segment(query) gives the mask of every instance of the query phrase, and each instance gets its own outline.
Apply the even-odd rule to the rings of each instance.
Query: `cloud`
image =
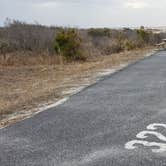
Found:
[[[125,6],[128,8],[139,9],[145,8],[149,6],[148,5],[145,1],[134,1],[136,0],[132,1],[126,2]]]
[[[160,9],[158,8],[163,9],[164,9],[164,5],[166,5],[166,1],[164,0],[157,0],[159,1],[151,0],[124,0],[124,6],[128,8],[138,9],[149,8],[156,10],[154,9]]]
[[[45,2],[44,2],[40,3],[42,2],[33,4],[33,7],[46,8],[54,8],[57,4],[57,2],[53,1],[47,1]]]
[[[90,26],[97,27],[108,27],[131,26],[138,26],[142,25],[157,26],[165,25],[164,17],[166,17],[165,7],[166,5],[166,0],[0,0],[0,25],[2,25],[6,17],[13,19],[17,19],[28,22],[32,22],[35,20],[42,24],[51,25],[67,26],[92,27]]]

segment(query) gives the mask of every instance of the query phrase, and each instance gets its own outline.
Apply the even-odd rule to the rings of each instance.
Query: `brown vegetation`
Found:
[[[70,28],[52,27],[48,27],[36,24],[27,24],[23,22],[7,20],[6,26],[0,29],[0,65],[6,66],[25,65],[29,65],[58,64],[61,60],[58,55],[62,55],[64,61],[79,60],[85,60],[92,59],[97,56],[102,56],[109,55],[123,51],[136,49],[154,45],[160,41],[166,34],[154,34],[150,31],[142,29],[133,29],[125,28],[120,30],[104,28],[93,29],[76,29]]]
[[[135,30],[125,28],[125,29],[120,30],[104,28],[98,29],[77,29],[53,27],[47,27],[39,25],[32,25],[17,21],[12,21],[8,20],[6,26],[0,29],[0,122],[3,122],[2,125],[7,123],[5,119],[14,114],[17,115],[26,113],[30,109],[37,107],[42,104],[55,102],[66,95],[68,94],[65,92],[72,89],[95,81],[94,76],[99,72],[106,69],[111,69],[124,63],[129,63],[144,57],[145,53],[149,52],[152,48],[152,46],[159,42],[166,34],[154,34],[143,29]]]
[[[148,49],[138,50],[114,54],[111,56],[103,56],[97,57],[93,60],[81,63],[79,62],[74,62],[66,64],[62,67],[61,65],[47,65],[25,66],[10,66],[6,67],[2,66],[0,68],[0,95],[1,93],[0,102],[0,118],[1,126],[5,125],[10,122],[11,114],[13,117],[14,121],[17,121],[20,116],[24,118],[27,117],[27,111],[37,107],[42,104],[49,103],[53,103],[57,101],[65,96],[70,94],[71,89],[87,85],[92,83],[96,80],[96,76],[101,72],[109,69],[113,69],[121,64],[130,63],[144,57],[146,53],[151,52],[152,48],[146,48]],[[33,111],[29,113],[33,114]],[[34,111],[38,111],[37,109]]]

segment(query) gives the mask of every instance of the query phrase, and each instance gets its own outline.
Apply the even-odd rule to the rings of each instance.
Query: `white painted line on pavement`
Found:
[[[126,149],[131,150],[138,148],[138,145],[142,145],[146,147],[151,147],[152,152],[157,153],[161,153],[166,152],[166,143],[162,143],[165,142],[166,142],[166,137],[160,133],[155,131],[142,131],[136,135],[136,137],[139,139],[143,139],[141,140],[133,140],[126,143],[125,146]],[[147,128],[149,130],[156,130],[159,128],[157,127],[162,127],[166,128],[166,124],[158,123],[154,123],[147,126]],[[152,136],[157,138],[162,142],[151,142],[143,140],[144,139],[148,138],[148,137]]]

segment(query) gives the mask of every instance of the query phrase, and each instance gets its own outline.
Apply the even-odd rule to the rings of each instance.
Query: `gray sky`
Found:
[[[165,26],[166,24],[165,20],[166,16],[166,0],[0,0],[0,25],[3,25],[4,21],[8,17],[12,19],[16,19],[32,23],[32,22],[36,21],[42,24],[51,25],[65,26],[86,27],[135,27],[143,25],[146,26]]]

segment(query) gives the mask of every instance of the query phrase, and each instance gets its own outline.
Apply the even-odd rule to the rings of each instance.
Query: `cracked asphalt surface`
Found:
[[[152,152],[152,148],[157,149],[160,147],[148,147],[141,145],[134,145],[137,147],[132,150],[125,148],[125,144],[130,141],[137,139],[136,136],[139,132],[144,131],[149,124],[158,123],[166,124],[166,51],[161,51],[150,57],[131,65],[124,69],[116,73],[106,77],[101,81],[87,88],[81,92],[73,96],[65,103],[54,108],[43,112],[31,118],[18,123],[6,128],[0,130],[0,166],[166,166],[166,152],[158,153]],[[151,142],[160,142],[165,143],[153,135],[149,135],[145,140]],[[166,128],[160,126],[157,131],[166,136]]]

